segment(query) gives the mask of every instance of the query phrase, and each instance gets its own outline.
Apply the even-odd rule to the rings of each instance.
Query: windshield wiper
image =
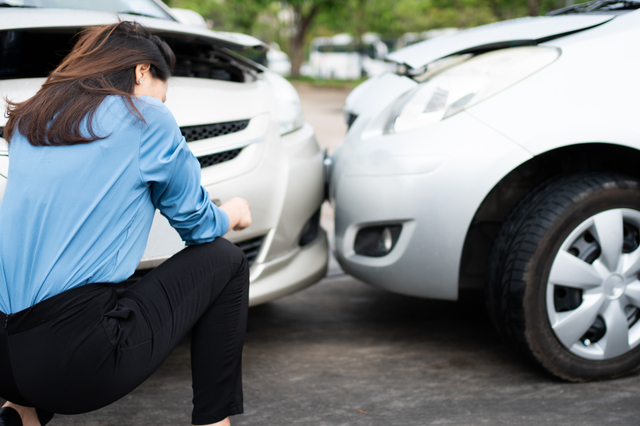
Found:
[[[635,10],[640,8],[640,2],[633,0],[597,0],[573,5],[547,13],[547,16],[552,16],[568,14],[613,11],[630,10]]]

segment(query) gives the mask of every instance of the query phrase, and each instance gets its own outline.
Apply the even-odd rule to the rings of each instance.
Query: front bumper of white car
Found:
[[[397,134],[383,134],[372,129],[379,117],[370,120],[360,117],[351,130],[342,146],[333,156],[330,177],[330,196],[335,209],[335,254],[343,269],[348,273],[370,284],[402,294],[450,300],[457,299],[461,255],[467,231],[479,205],[498,181],[514,167],[532,157],[525,150],[464,111],[433,126]]]
[[[287,169],[286,186],[278,191],[277,197],[282,197],[281,202],[275,203],[269,215],[274,222],[265,225],[270,227],[259,253],[251,268],[250,306],[263,303],[304,288],[320,280],[326,274],[328,262],[328,242],[326,233],[319,225],[320,207],[324,199],[324,180],[323,167],[324,153],[319,149],[313,129],[308,123],[303,128],[282,137],[284,152],[288,165]]]
[[[328,261],[328,245],[326,233],[319,225],[319,209],[324,199],[323,152],[319,149],[313,128],[306,123],[302,128],[281,137],[271,135],[267,140],[254,144],[236,159],[221,164],[234,170],[256,157],[256,164],[244,173],[219,181],[207,184],[208,170],[203,169],[203,183],[213,200],[222,202],[237,196],[248,200],[251,206],[253,221],[251,226],[241,232],[231,231],[224,237],[235,243],[245,251],[251,265],[250,306],[263,303],[304,288],[316,282],[325,275]],[[138,269],[154,268],[182,248],[183,244],[178,235],[157,211],[146,251]],[[214,166],[211,171],[219,178],[225,169]]]

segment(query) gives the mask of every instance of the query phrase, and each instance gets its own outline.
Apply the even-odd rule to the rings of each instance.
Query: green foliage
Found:
[[[386,38],[397,38],[408,32],[420,32],[432,29],[448,27],[467,28],[502,20],[525,16],[534,9],[540,14],[571,4],[574,0],[278,0],[164,0],[171,7],[189,8],[197,11],[211,23],[213,29],[223,31],[234,31],[251,34],[265,41],[278,43],[285,52],[295,55],[301,42],[306,47],[315,36],[330,36],[340,33],[349,33],[357,36],[367,32],[375,32]],[[297,34],[302,39],[292,43]]]
[[[327,35],[339,32],[347,32],[353,34],[360,34],[366,32],[375,32],[386,38],[396,38],[408,32],[421,32],[431,29],[447,27],[471,27],[488,23],[498,20],[491,8],[486,2],[472,1],[461,1],[405,0],[350,0],[345,2],[340,14],[324,14],[318,17],[314,30],[318,33]]]
[[[263,12],[270,2],[264,2],[257,0],[173,0],[165,1],[171,7],[190,9],[199,13],[211,23],[212,29],[220,31],[230,31],[252,34],[258,18]]]

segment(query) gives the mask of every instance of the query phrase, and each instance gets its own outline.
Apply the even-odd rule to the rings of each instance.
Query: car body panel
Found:
[[[249,306],[260,304],[305,288],[315,283],[324,277],[327,271],[327,263],[329,246],[325,231],[321,229],[319,238],[307,246],[297,248],[283,256],[260,264],[251,270],[252,278],[249,294]],[[253,279],[254,276],[261,279]]]
[[[2,9],[2,19],[0,19],[0,30],[66,28],[81,28],[114,23],[118,21],[119,17],[136,21],[149,28],[163,33],[189,35],[195,38],[202,38],[211,40],[221,46],[239,50],[246,48],[254,48],[265,49],[269,47],[254,37],[239,33],[217,32],[172,21],[125,14],[117,15],[103,12],[82,10],[60,9],[21,9]]]
[[[460,113],[436,126],[398,134],[373,136],[361,141],[359,131],[350,132],[341,151],[333,157],[331,180],[331,193],[335,211],[335,251],[337,259],[345,271],[370,284],[403,294],[452,300],[457,299],[460,256],[468,228],[479,205],[501,176],[531,158],[530,154],[507,138],[465,113]],[[401,223],[403,228],[397,244],[388,255],[377,258],[356,255],[353,248],[357,231],[364,226]],[[369,117],[360,123],[361,128],[374,124],[376,117]],[[382,162],[395,165],[395,172],[386,166],[381,166]],[[469,182],[465,176],[470,175],[478,177]],[[370,165],[367,170],[358,164]]]
[[[330,196],[335,208],[335,255],[345,271],[370,284],[403,294],[453,300],[457,298],[460,282],[459,277],[463,251],[470,227],[480,207],[503,178],[536,156],[570,145],[598,142],[640,149],[640,129],[636,124],[640,108],[635,101],[640,95],[635,74],[640,67],[640,54],[637,45],[640,35],[640,10],[611,18],[611,15],[588,15],[574,21],[592,25],[590,29],[546,41],[540,45],[558,47],[562,54],[556,61],[517,83],[464,111],[429,126],[398,133],[384,133],[384,126],[404,88],[401,78],[387,78],[388,86],[397,85],[397,97],[382,95],[376,103],[376,94],[384,88],[380,78],[370,80],[355,92],[346,109],[359,113],[345,140],[333,154],[330,178]],[[395,247],[384,257],[371,257],[355,254],[354,244],[357,231],[365,226],[402,224],[403,228]],[[503,24],[512,34],[523,35],[518,25],[530,25],[531,20],[517,20]],[[427,63],[436,57],[427,52],[413,58]],[[592,78],[609,74],[612,78]]]
[[[640,38],[640,10],[617,17],[612,22],[585,32],[552,41],[545,44],[562,49],[561,59],[505,91],[470,108],[468,112],[518,143],[535,156],[562,146],[583,143],[602,142],[622,145],[637,149],[640,136],[637,120],[640,110],[635,102],[629,101],[640,98],[640,85],[630,83],[637,79],[637,72],[640,68],[640,52],[637,48],[637,42]],[[604,79],[590,78],[590,75],[610,75],[615,77]],[[548,93],[553,93],[553,99],[548,98]],[[545,122],[544,126],[531,124]],[[602,105],[611,105],[607,109]],[[518,108],[510,107],[517,104]]]
[[[476,50],[494,50],[501,47],[509,47],[515,45],[537,44],[547,39],[597,26],[613,19],[612,15],[566,15],[562,16],[528,17],[486,25],[462,31],[446,36],[436,38],[412,45],[388,55],[385,59],[409,66],[414,69],[419,69],[439,59],[455,54],[464,53]]]
[[[265,236],[260,252],[251,268],[250,306],[262,303],[303,288],[316,282],[326,273],[328,258],[328,244],[325,231],[320,230],[317,238],[307,246],[299,247],[300,231],[317,210],[324,199],[323,188],[324,177],[322,167],[323,154],[318,147],[313,129],[307,123],[303,128],[283,137],[283,151],[269,150],[259,166],[247,173],[205,187],[212,198],[224,201],[236,196],[247,199],[251,203],[253,222],[251,226],[242,231],[229,232],[224,237],[233,242],[240,242],[259,236]],[[155,267],[174,253],[183,248],[184,244],[177,233],[163,216],[156,212],[148,243],[140,268]]]

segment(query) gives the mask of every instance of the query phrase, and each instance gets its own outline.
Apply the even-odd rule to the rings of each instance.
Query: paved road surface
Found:
[[[304,291],[251,309],[244,353],[245,414],[232,419],[233,426],[307,425],[312,426],[456,425],[634,425],[640,423],[640,375],[606,382],[582,384],[563,383],[548,376],[500,342],[491,328],[478,294],[465,294],[465,300],[456,303],[409,298],[374,289],[346,276],[332,262],[331,277]],[[184,342],[156,374],[130,395],[109,407],[82,416],[57,416],[49,425],[188,425],[191,395],[188,344]],[[344,129],[340,110],[346,93],[338,90],[319,90],[306,86],[299,88],[307,119],[317,127],[321,144],[333,148],[340,142]],[[323,225],[330,226],[331,208],[323,210]]]
[[[301,425],[313,426],[460,425],[638,425],[640,377],[636,376],[615,381],[583,384],[568,384],[550,378],[498,341],[481,306],[470,294],[469,300],[456,303],[424,300],[395,295],[371,288],[348,277],[326,280],[303,292],[251,309],[244,353],[245,414],[233,418],[233,426]],[[188,425],[191,393],[188,348],[185,341],[158,372],[133,393],[107,408],[82,416],[57,416],[50,425]]]

